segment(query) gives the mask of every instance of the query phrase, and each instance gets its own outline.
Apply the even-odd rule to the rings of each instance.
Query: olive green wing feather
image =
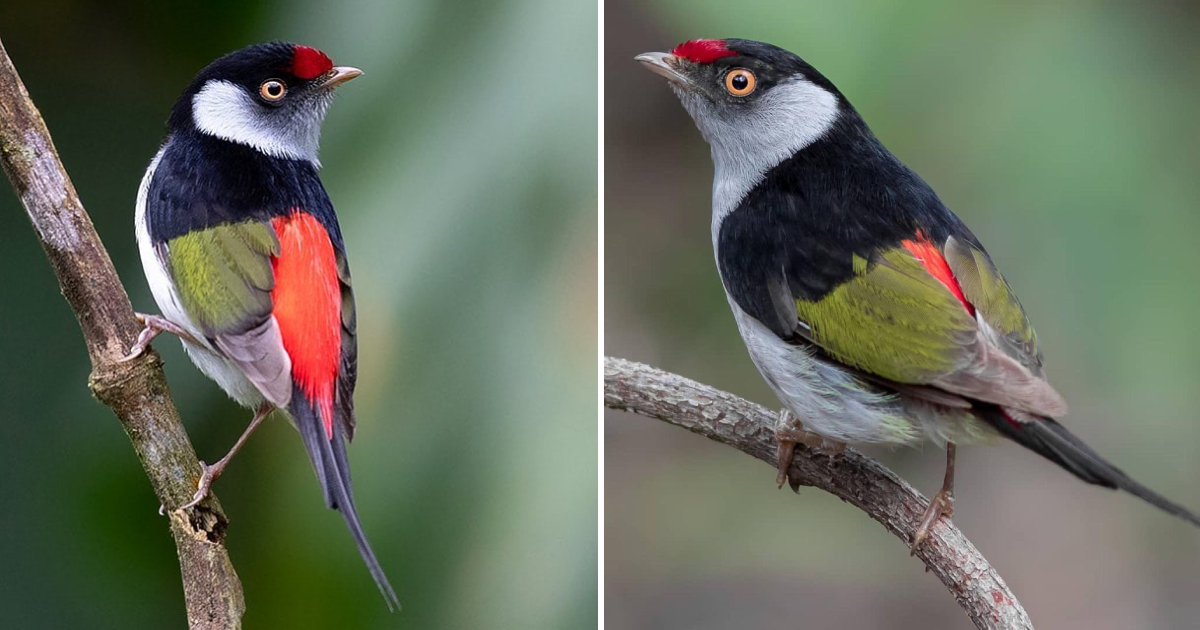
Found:
[[[279,254],[280,246],[274,230],[267,222],[245,221],[196,230],[169,240],[162,249],[164,264],[174,283],[174,289],[184,310],[193,323],[220,354],[237,364],[269,401],[280,407],[286,406],[291,396],[291,364],[276,321],[272,315],[273,303],[271,292],[276,284],[271,256]]]
[[[1047,416],[1065,415],[1066,403],[1043,378],[993,342],[976,316],[908,248],[896,247],[875,252],[870,259],[855,256],[852,277],[817,300],[796,299],[797,333],[823,349],[829,356],[869,376],[905,386],[933,386],[949,393]],[[972,287],[996,288],[981,276],[972,279]],[[995,312],[1002,312],[997,306],[988,306]]]
[[[949,236],[944,249],[944,256],[949,267],[953,272],[967,300],[973,305],[982,321],[991,330],[985,329],[990,341],[1035,374],[1042,375],[1043,359],[1036,334],[1017,298],[986,252],[968,242]]]
[[[977,324],[951,293],[927,272],[915,258],[901,248],[877,253],[870,261],[855,254],[853,262],[854,276],[814,302],[802,299],[795,301],[796,314],[810,331],[806,336],[841,362],[875,375],[901,383],[928,383],[961,367],[966,361],[964,349],[977,335]]]

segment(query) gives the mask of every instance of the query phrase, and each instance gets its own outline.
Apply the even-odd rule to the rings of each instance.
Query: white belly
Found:
[[[924,433],[907,417],[905,406],[897,396],[883,393],[865,387],[845,370],[816,358],[808,349],[787,343],[743,310],[730,298],[735,318],[752,360],[778,398],[801,422],[805,428],[833,440],[852,443],[913,443],[925,438]]]
[[[811,350],[787,343],[744,311],[730,299],[735,318],[753,361],[768,384],[786,408],[796,415],[805,428],[830,439],[855,444],[916,444],[927,439],[941,445],[949,441],[962,444],[988,441],[996,436],[995,431],[967,410],[940,406],[923,400],[885,392],[865,383],[840,366],[817,358]]]

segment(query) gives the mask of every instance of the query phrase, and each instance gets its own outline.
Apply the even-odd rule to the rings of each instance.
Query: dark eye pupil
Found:
[[[748,85],[748,81],[745,75],[739,75],[735,75],[732,79],[732,84],[735,89],[740,91],[745,89]]]
[[[272,96],[278,96],[281,91],[281,86],[277,83],[273,83],[268,85],[268,93]]]

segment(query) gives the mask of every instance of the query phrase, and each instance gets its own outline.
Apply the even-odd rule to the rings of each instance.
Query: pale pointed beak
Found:
[[[362,75],[364,72],[357,68],[346,66],[333,67],[319,86],[323,89],[331,89]]]
[[[692,83],[690,79],[679,71],[680,60],[675,56],[668,53],[654,52],[637,55],[634,60],[641,62],[650,71],[660,75],[675,83],[682,85],[688,85]]]

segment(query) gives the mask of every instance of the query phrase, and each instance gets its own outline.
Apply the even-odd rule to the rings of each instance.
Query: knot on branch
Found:
[[[122,362],[103,362],[94,366],[88,380],[88,387],[94,397],[106,405],[111,406],[128,395],[136,388],[139,395],[145,392],[141,388],[145,386],[152,386],[159,381],[157,377],[163,365],[160,355],[149,348],[144,355],[133,360]]]
[[[223,513],[211,510],[202,503],[192,508],[185,510],[179,509],[170,511],[169,516],[174,527],[190,537],[200,542],[220,545],[224,542],[229,522]]]

